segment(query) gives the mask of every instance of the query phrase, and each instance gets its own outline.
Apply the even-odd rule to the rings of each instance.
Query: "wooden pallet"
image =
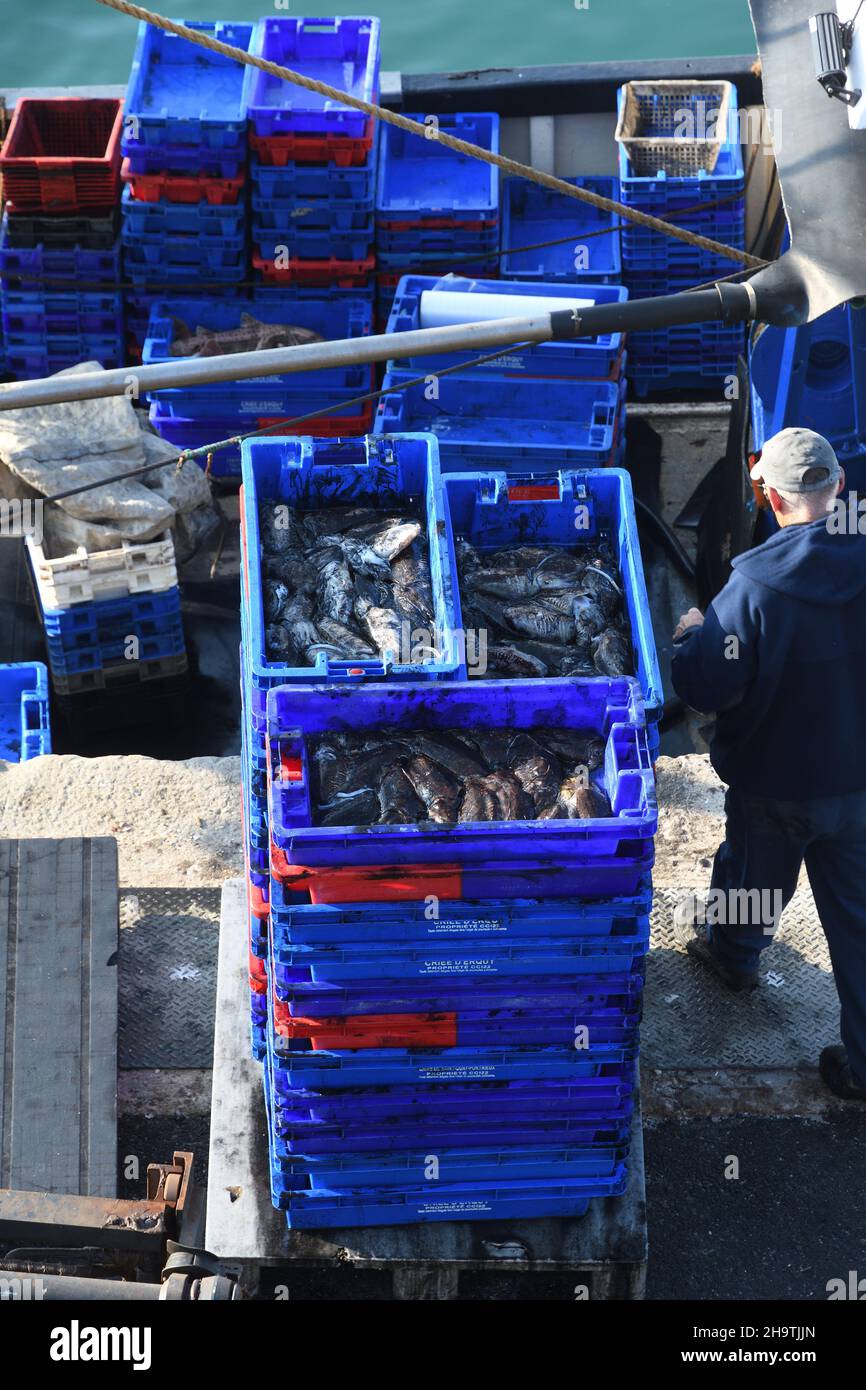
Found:
[[[249,1294],[268,1288],[278,1297],[308,1296],[312,1279],[323,1297],[393,1296],[398,1299],[450,1299],[470,1297],[627,1299],[643,1296],[647,1250],[643,1149],[639,1109],[635,1119],[629,1188],[623,1198],[595,1200],[584,1218],[509,1222],[451,1222],[322,1232],[288,1231],[283,1214],[272,1206],[269,1193],[267,1145],[260,1067],[251,1059],[246,975],[247,903],[242,879],[223,885],[208,1185],[206,1248],[235,1272]]]
[[[117,848],[114,839],[46,839],[0,841],[0,973],[5,984],[0,994],[0,1040],[3,1044],[3,1067],[0,1099],[0,1187],[75,1195],[115,1197],[117,1186],[116,1119],[118,893]]]

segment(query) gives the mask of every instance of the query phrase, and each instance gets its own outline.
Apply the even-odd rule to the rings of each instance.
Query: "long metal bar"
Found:
[[[216,357],[179,359],[169,362],[19,383],[0,388],[0,410],[13,409],[164,389],[387,361],[428,354],[504,347],[517,343],[596,336],[601,333],[654,328],[674,324],[720,320],[739,323],[755,316],[755,299],[746,285],[726,283],[701,291],[609,305],[594,305],[579,311],[567,309],[528,317],[494,320]]]
[[[9,1270],[0,1277],[0,1301],[33,1301],[37,1302],[82,1301],[127,1301],[131,1302],[160,1301],[161,1284],[82,1277],[74,1275],[36,1274]]]

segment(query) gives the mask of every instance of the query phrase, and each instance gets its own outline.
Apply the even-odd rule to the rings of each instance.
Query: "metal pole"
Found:
[[[156,364],[26,382],[0,387],[0,411],[127,394],[137,397],[147,391],[378,362],[436,353],[471,351],[528,342],[570,339],[633,329],[649,329],[674,324],[720,320],[742,322],[755,316],[755,297],[746,284],[720,284],[706,290],[619,304],[556,311],[523,318],[502,319],[216,357],[180,359]]]

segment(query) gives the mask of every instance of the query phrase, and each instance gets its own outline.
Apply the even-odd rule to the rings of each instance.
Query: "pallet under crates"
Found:
[[[477,1296],[507,1280],[519,1288],[519,1297],[627,1299],[643,1297],[647,1252],[644,1168],[639,1104],[634,1109],[630,1182],[623,1197],[593,1201],[585,1217],[509,1221],[453,1222],[316,1232],[288,1231],[284,1214],[272,1206],[265,1175],[268,1161],[266,1118],[261,1098],[261,1072],[249,1049],[249,990],[246,982],[247,894],[243,879],[224,884],[220,936],[209,1166],[206,1248],[237,1273],[248,1292],[256,1291],[264,1281],[288,1286],[313,1272],[328,1275],[336,1297],[355,1288],[360,1274],[380,1283],[390,1278],[393,1296],[399,1299],[448,1299]]]

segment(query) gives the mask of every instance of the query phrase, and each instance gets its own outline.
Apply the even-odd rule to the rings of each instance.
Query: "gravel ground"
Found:
[[[87,758],[75,756],[48,756],[16,765],[0,763],[0,833],[4,838],[99,836],[113,836],[118,844],[121,887],[199,887],[215,885],[244,872],[240,820],[240,762],[238,758],[199,758],[184,762],[161,761],[138,756]]]

